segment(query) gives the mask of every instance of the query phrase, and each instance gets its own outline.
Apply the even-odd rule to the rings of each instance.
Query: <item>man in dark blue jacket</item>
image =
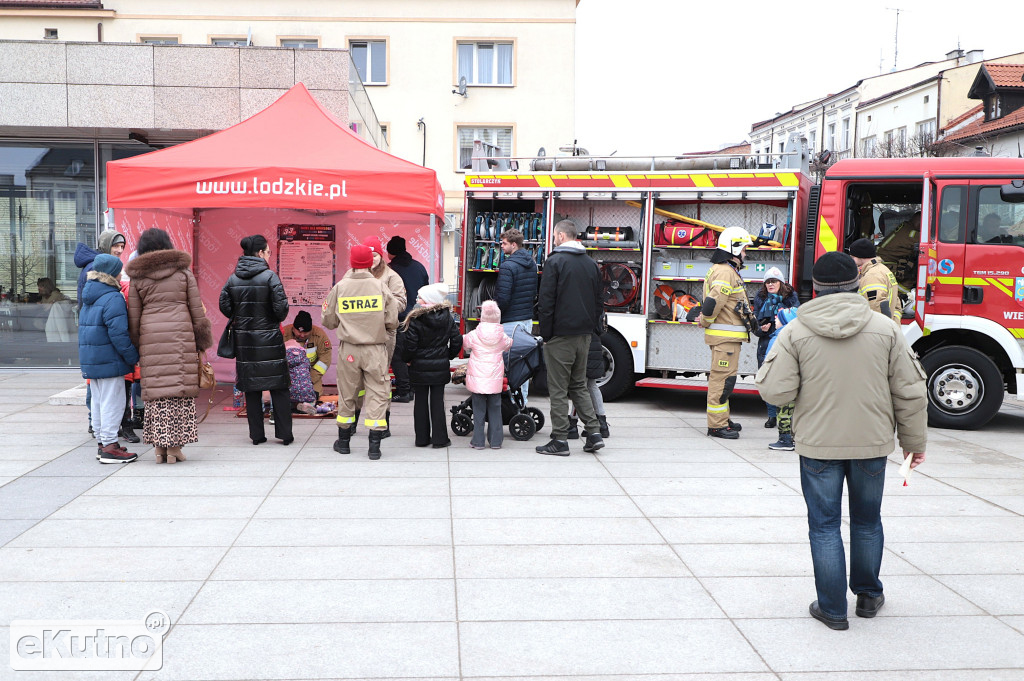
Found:
[[[592,334],[601,332],[600,319],[603,308],[601,280],[597,264],[587,255],[585,248],[576,240],[577,228],[571,220],[563,220],[555,225],[552,236],[556,246],[546,259],[539,292],[539,331],[545,341],[544,354],[547,370],[551,409],[552,439],[545,445],[535,448],[538,453],[565,456],[569,455],[567,436],[570,426],[568,401],[571,396],[579,417],[585,424],[588,435],[583,451],[594,452],[604,447],[600,427],[586,383],[587,360]]]
[[[413,258],[407,251],[405,238],[395,235],[388,242],[386,248],[389,258],[389,267],[400,276],[405,286],[407,304],[405,309],[399,311],[399,322],[402,322],[415,306],[416,293],[424,286],[429,285],[429,277],[424,266]],[[395,349],[391,361],[391,367],[395,377],[395,391],[391,401],[408,403],[413,399],[407,364],[402,359],[402,347],[403,333],[397,333]]]
[[[513,228],[505,231],[500,236],[500,245],[506,257],[499,266],[494,294],[494,299],[501,312],[501,322],[506,334],[511,337],[518,327],[532,334],[534,306],[538,288],[537,266],[532,256],[523,248],[524,238],[521,231]],[[528,381],[522,384],[522,393],[525,400],[528,393]]]

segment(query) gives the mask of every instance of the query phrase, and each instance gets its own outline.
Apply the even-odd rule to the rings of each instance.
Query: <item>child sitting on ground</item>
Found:
[[[500,449],[503,441],[503,423],[501,409],[501,394],[503,390],[504,368],[503,353],[511,347],[512,339],[504,333],[501,323],[501,314],[497,304],[489,300],[481,305],[481,321],[476,329],[463,336],[463,348],[471,352],[466,370],[466,386],[472,394],[473,432],[470,447],[483,450],[487,443],[493,449]],[[488,423],[486,435],[484,431],[485,417]]]
[[[309,414],[315,414],[316,394],[312,382],[305,348],[292,338],[285,342],[286,358],[289,369],[290,380],[289,395],[293,411]]]
[[[439,283],[421,287],[417,293],[417,307],[410,312],[400,328],[403,338],[398,347],[403,347],[402,360],[409,363],[410,381],[414,389],[414,420],[415,446],[443,448],[452,444],[448,436],[444,400],[444,386],[451,381],[450,361],[458,355],[462,347],[462,337],[446,300],[447,286]]]

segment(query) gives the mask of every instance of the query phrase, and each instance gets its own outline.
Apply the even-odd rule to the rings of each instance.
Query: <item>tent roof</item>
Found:
[[[266,109],[227,129],[193,141],[135,157],[108,163],[108,205],[121,208],[174,207],[250,207],[299,208],[332,211],[387,211],[443,215],[443,193],[434,171],[378,150],[350,130],[314,99],[302,83],[297,84]]]

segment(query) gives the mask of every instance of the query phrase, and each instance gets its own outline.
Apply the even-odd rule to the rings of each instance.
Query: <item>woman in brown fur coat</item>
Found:
[[[138,244],[137,255],[125,268],[131,280],[128,305],[129,331],[132,341],[139,348],[143,398],[146,403],[143,432],[143,440],[154,445],[158,463],[186,460],[180,447],[198,441],[195,397],[199,394],[197,363],[197,354],[213,345],[211,322],[206,318],[195,278],[190,269],[191,256],[183,251],[175,250],[168,234],[161,229],[151,228],[142,233]]]

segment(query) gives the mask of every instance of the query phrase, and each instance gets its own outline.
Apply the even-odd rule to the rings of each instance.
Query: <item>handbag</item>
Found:
[[[219,340],[217,348],[217,356],[224,358],[231,359],[235,358],[235,349],[231,321],[229,320],[224,329]]]
[[[211,364],[206,358],[204,353],[197,353],[198,365],[198,380],[200,389],[213,389],[216,385],[216,381],[214,371]]]

